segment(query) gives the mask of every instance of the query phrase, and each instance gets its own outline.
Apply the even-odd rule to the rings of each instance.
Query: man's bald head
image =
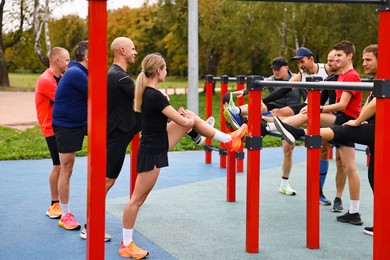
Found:
[[[111,45],[111,50],[115,55],[115,51],[116,52],[120,51],[121,48],[124,48],[130,44],[131,46],[133,43],[130,38],[124,37],[119,37],[115,39],[114,40]]]
[[[114,40],[111,45],[111,50],[114,56],[114,63],[120,65],[123,69],[127,68],[127,65],[135,63],[135,59],[137,55],[137,52],[135,48],[134,44],[132,40],[126,37],[119,37],[115,39]]]

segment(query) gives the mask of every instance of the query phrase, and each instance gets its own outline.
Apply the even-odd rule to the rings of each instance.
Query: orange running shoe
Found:
[[[237,151],[240,148],[241,144],[241,139],[247,134],[247,130],[248,130],[247,124],[242,124],[239,129],[230,134],[232,138],[232,140],[226,143],[227,146],[231,152]]]
[[[120,256],[130,258],[141,259],[146,257],[150,254],[148,252],[138,247],[132,241],[129,245],[125,246],[124,245],[122,240],[121,245],[121,247],[119,251]]]
[[[71,214],[70,212],[61,217],[61,218],[57,224],[65,229],[70,230],[77,230],[81,228],[81,226],[79,222],[77,222],[72,213]]]
[[[62,214],[62,213],[59,202],[57,202],[55,203],[49,207],[47,211],[46,210],[46,215],[51,218],[53,219],[58,218],[60,218]]]

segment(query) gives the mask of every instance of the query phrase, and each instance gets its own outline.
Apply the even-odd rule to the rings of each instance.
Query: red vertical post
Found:
[[[227,192],[226,196],[228,202],[235,202],[236,200],[236,152],[227,151],[227,176],[226,174],[227,179]]]
[[[307,208],[306,210],[307,214],[306,219],[307,231],[306,235],[307,241],[306,246],[311,249],[318,249],[320,245],[320,233],[319,225],[320,227],[319,216],[319,198],[320,154],[320,147],[310,147],[310,143],[307,147]],[[320,106],[320,90],[310,90],[308,93],[308,105],[307,136],[319,136],[320,120],[319,110]]]
[[[228,91],[228,86],[229,78],[227,75],[223,75],[220,79],[221,83],[220,102],[220,130],[225,133],[227,132],[227,130],[226,121],[223,113],[224,111],[222,102],[224,102],[222,100],[224,96]],[[223,154],[220,154],[220,168],[226,168],[226,164],[227,156]],[[224,143],[220,143],[220,149],[225,149],[225,151],[227,147],[226,146]]]
[[[239,155],[237,161],[237,172],[243,172],[244,154],[244,146],[242,145],[238,151]],[[240,75],[236,77],[237,86],[237,90],[242,90],[244,89],[245,77],[246,76]],[[237,98],[237,105],[239,106],[244,105],[244,96]]]
[[[213,75],[207,75],[206,78],[206,118],[212,116],[212,105],[213,91],[214,79]],[[211,164],[212,158],[212,151],[210,150],[206,150],[205,153],[205,163],[207,164]],[[212,141],[210,138],[206,138],[206,145],[212,145]]]
[[[251,253],[259,253],[259,238],[260,206],[260,147],[257,148],[252,145],[261,140],[260,122],[261,118],[261,106],[260,108],[262,94],[260,90],[252,90],[253,82],[260,78],[255,76],[251,76],[247,78],[247,86],[249,91],[248,100],[248,118],[251,118],[248,122],[248,134],[246,143],[251,147],[247,147],[247,152],[248,156],[247,161],[247,185],[246,220],[246,252]]]
[[[88,52],[89,65],[88,88],[88,179],[87,202],[87,218],[88,232],[86,254],[86,259],[104,259],[105,208],[105,192],[106,158],[107,98],[107,17],[106,0],[95,1],[89,0],[88,21],[88,37],[89,41]]]
[[[138,132],[133,138],[130,145],[130,191],[130,198],[132,194],[133,193],[138,172],[137,171],[137,163],[138,153],[140,142],[140,136]]]
[[[388,95],[385,98],[377,97],[376,106],[375,147],[374,176],[375,174],[374,183],[375,190],[374,193],[374,221],[375,231],[373,239],[373,259],[388,259],[388,255],[389,240],[388,235],[390,231],[390,225],[388,222],[388,213],[387,206],[390,199],[390,195],[387,188],[390,184],[390,180],[388,177],[388,163],[390,160],[390,153],[387,151],[390,146],[390,139],[388,134],[388,130],[390,126],[390,113],[387,112],[390,110],[390,99]],[[379,18],[378,39],[378,50],[377,79],[384,80],[383,84],[389,85],[390,77],[390,34],[389,30],[390,26],[390,17],[389,4],[387,1],[387,8],[383,7],[384,10],[380,10]],[[377,86],[375,82],[374,93]]]
[[[331,145],[329,145],[328,159],[331,160],[333,159],[333,146]]]

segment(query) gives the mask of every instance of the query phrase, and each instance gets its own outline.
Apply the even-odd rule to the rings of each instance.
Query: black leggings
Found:
[[[331,127],[334,133],[334,137],[333,141],[342,145],[345,142],[352,142],[367,145],[369,148],[371,157],[368,169],[368,177],[370,185],[374,192],[374,152],[375,146],[374,148],[375,140],[375,124],[371,123],[369,124],[362,124],[356,127],[335,125]]]

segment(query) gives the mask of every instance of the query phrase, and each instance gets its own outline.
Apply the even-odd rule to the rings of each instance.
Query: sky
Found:
[[[88,9],[88,1],[86,0],[70,0],[58,7],[53,10],[53,17],[58,18],[59,18],[65,15],[71,14],[75,14],[82,18],[86,18],[87,17]],[[128,6],[133,8],[136,7],[141,7],[144,1],[145,0],[108,0],[107,3],[107,8],[111,10],[121,8],[119,7]]]

